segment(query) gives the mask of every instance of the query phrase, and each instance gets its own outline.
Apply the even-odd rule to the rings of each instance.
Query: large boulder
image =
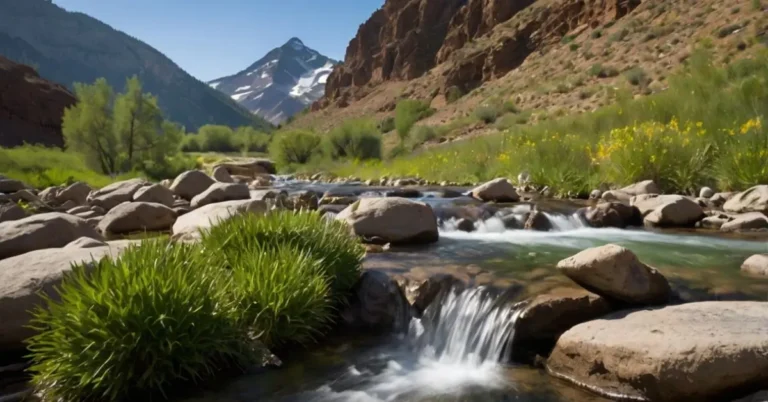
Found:
[[[631,200],[632,195],[620,190],[610,190],[605,192],[600,196],[603,201],[620,203],[629,204]]]
[[[619,202],[602,202],[595,206],[586,208],[579,211],[579,215],[592,227],[601,228],[609,227],[624,228],[628,226],[640,225],[642,222],[639,212],[636,208]]]
[[[383,272],[368,270],[363,274],[354,288],[352,296],[348,305],[341,313],[341,317],[345,325],[356,329],[382,331],[383,330],[404,329],[410,319],[410,306],[403,293],[396,281]]]
[[[26,217],[26,212],[20,207],[15,203],[0,203],[0,223],[7,221],[10,221],[22,219]]]
[[[167,188],[159,184],[153,184],[148,186],[142,187],[133,195],[133,201],[138,202],[143,202],[158,203],[171,208],[175,202],[173,192]]]
[[[210,204],[227,201],[249,199],[250,197],[250,192],[248,187],[244,184],[226,183],[217,183],[212,184],[204,191],[194,197],[191,201],[191,208],[198,208]]]
[[[9,221],[0,223],[0,259],[6,258],[36,250],[48,248],[62,247],[81,237],[88,237],[100,240],[104,238],[83,219],[64,213],[53,212],[30,216],[22,219]]]
[[[625,187],[618,190],[632,196],[647,194],[660,194],[661,192],[659,188],[653,180],[645,180]]]
[[[670,226],[692,226],[704,217],[705,213],[701,206],[689,198],[677,195],[661,195],[651,194],[635,196],[631,200],[631,205],[639,210],[640,214],[644,217],[644,224],[651,226],[663,227]]]
[[[768,216],[768,185],[757,185],[743,192],[737,194],[733,196],[724,203],[723,208],[726,212],[736,213],[755,212],[760,212]]]
[[[176,219],[176,213],[170,208],[162,204],[145,202],[130,202],[119,205],[108,212],[100,222],[97,228],[106,236],[126,234],[143,231],[164,231],[170,229],[173,225]]]
[[[147,183],[141,179],[132,179],[111,184],[101,189],[92,191],[87,198],[87,202],[91,205],[100,207],[107,211],[124,202],[128,202],[132,200],[134,194]]]
[[[607,298],[633,304],[655,305],[667,302],[670,296],[670,286],[665,277],[655,269],[641,263],[633,252],[618,245],[609,244],[604,246],[587,249],[569,258],[562,260],[557,264],[557,269],[575,282],[592,292]]]
[[[768,380],[768,302],[729,302],[719,301],[684,304],[657,309],[620,312],[575,326],[561,336],[547,362],[548,371],[555,376],[588,388],[608,396],[620,395],[628,399],[666,402],[724,400],[728,396],[735,397],[753,387],[764,387]]]
[[[768,277],[768,254],[757,254],[752,256],[745,260],[741,267],[741,271],[752,275],[763,276]]]
[[[267,204],[261,200],[237,200],[210,204],[187,213],[177,219],[172,228],[173,238],[177,240],[194,240],[198,238],[199,231],[212,226],[235,215],[246,213],[263,214],[267,212]]]
[[[212,170],[212,178],[219,182],[224,183],[233,183],[234,180],[227,169],[223,166],[218,166]]]
[[[88,195],[91,193],[92,189],[88,184],[81,182],[76,182],[60,190],[56,194],[55,199],[57,204],[63,204],[68,201],[74,202],[77,206],[84,205],[87,201]]]
[[[273,162],[267,159],[253,159],[246,161],[233,161],[221,162],[215,165],[215,168],[221,167],[226,169],[230,175],[236,175],[254,177],[260,174],[276,174],[276,169]]]
[[[176,177],[169,189],[174,192],[174,194],[184,199],[191,201],[196,196],[204,191],[215,182],[214,180],[203,172],[198,170],[192,170],[182,173]]]
[[[759,212],[749,212],[731,216],[726,222],[721,225],[720,230],[726,232],[768,229],[768,216]]]
[[[50,248],[33,251],[0,261],[0,331],[0,350],[23,349],[23,341],[35,332],[27,326],[32,316],[30,311],[43,303],[42,294],[56,299],[58,295],[54,288],[60,285],[62,279],[71,269],[71,264],[94,261],[108,255],[115,256],[128,246],[127,242],[90,248]]]
[[[346,222],[355,234],[370,242],[400,244],[432,243],[437,241],[439,237],[436,217],[431,207],[424,203],[396,197],[388,197],[384,198],[363,198],[350,205],[337,215],[336,219]]]
[[[2,178],[0,181],[0,193],[14,193],[18,191],[24,190],[26,187],[24,183],[18,180],[12,179]]]
[[[473,189],[471,193],[474,198],[487,202],[491,201],[496,202],[518,202],[520,197],[513,184],[505,178],[497,178],[481,185]]]

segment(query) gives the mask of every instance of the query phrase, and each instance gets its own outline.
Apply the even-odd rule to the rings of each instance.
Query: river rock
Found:
[[[223,166],[218,166],[212,170],[212,178],[219,182],[224,183],[233,183],[234,180],[227,169]]]
[[[743,263],[741,267],[741,271],[749,274],[768,277],[768,254],[757,254],[750,257]]]
[[[319,205],[350,205],[354,203],[359,199],[355,196],[325,196],[319,200]]]
[[[346,222],[355,234],[367,241],[381,243],[404,244],[432,243],[437,241],[439,236],[436,217],[431,207],[424,203],[397,197],[387,197],[385,198],[363,198],[349,206],[336,216],[336,219]]]
[[[514,186],[505,178],[497,178],[479,186],[470,191],[474,198],[487,202],[491,201],[496,202],[517,202],[520,198]]]
[[[701,206],[689,198],[677,195],[663,195],[649,194],[632,197],[630,204],[638,209],[640,213],[644,218],[644,224],[651,226],[692,226],[705,216],[704,212]]]
[[[174,240],[196,240],[199,236],[199,230],[207,228],[221,221],[228,219],[233,216],[244,213],[262,214],[267,212],[267,205],[264,201],[258,200],[236,200],[210,204],[194,210],[179,217],[173,225],[172,231]]]
[[[759,185],[737,194],[727,200],[723,206],[723,209],[727,212],[735,213],[758,212],[768,215],[768,185]]]
[[[641,263],[633,252],[618,245],[609,244],[604,246],[587,249],[571,257],[560,261],[557,265],[557,269],[574,281],[588,290],[602,296],[632,304],[654,305],[668,302],[670,295],[670,286],[665,277],[655,269]]]
[[[473,232],[475,229],[475,225],[473,221],[469,219],[464,218],[460,218],[456,223],[456,229],[460,231],[467,232]]]
[[[7,221],[12,221],[22,219],[26,217],[26,212],[20,207],[15,203],[0,203],[0,223]]]
[[[18,180],[5,178],[1,178],[0,181],[0,193],[14,193],[18,191],[24,190],[26,187],[24,183]]]
[[[191,170],[183,173],[176,177],[169,189],[177,196],[190,201],[196,196],[204,191],[213,184],[216,182],[200,170]]]
[[[566,288],[555,288],[530,300],[521,311],[515,323],[514,345],[535,344],[517,347],[513,346],[513,350],[533,348],[548,353],[562,334],[574,326],[601,317],[615,310],[606,299],[582,289]]]
[[[103,240],[102,236],[83,219],[65,213],[53,212],[34,215],[22,219],[9,221],[0,223],[0,259],[6,258],[26,253],[30,251],[48,248],[63,247],[69,243],[81,237],[88,237]]]
[[[653,180],[646,180],[624,187],[619,190],[623,192],[632,196],[647,194],[660,194],[661,192],[659,188]]]
[[[738,231],[758,230],[763,229],[768,229],[768,216],[765,215],[759,212],[749,212],[731,216],[728,221],[721,226],[720,230],[725,232]]]
[[[67,210],[66,212],[69,214],[76,215],[81,213],[90,212],[92,211],[91,207],[90,207],[86,205],[82,205]]]
[[[358,282],[354,287],[352,296],[348,306],[341,312],[341,317],[345,325],[353,328],[366,330],[383,331],[398,329],[404,329],[410,319],[410,309],[409,305],[396,281],[383,272],[367,270],[362,275]]]
[[[634,207],[618,202],[602,202],[594,207],[585,208],[579,211],[579,215],[592,227],[601,228],[609,227],[622,228],[629,226],[641,225],[642,221],[639,211]]]
[[[198,208],[210,204],[227,201],[249,199],[250,197],[250,193],[248,188],[245,184],[225,183],[215,183],[211,185],[204,191],[193,198],[190,203],[192,208]]]
[[[598,189],[595,189],[590,192],[589,198],[595,200],[600,199],[602,196],[602,191]]]
[[[549,231],[553,229],[552,224],[547,216],[543,213],[536,210],[532,210],[528,215],[526,221],[524,225],[524,229],[528,230],[543,231]]]
[[[271,176],[263,175],[257,175],[255,179],[254,180],[250,182],[249,187],[255,189],[263,188],[266,187],[270,187],[272,184],[272,180]]]
[[[738,193],[736,192],[720,192],[715,194],[710,198],[710,202],[715,206],[718,207],[722,207],[725,203],[726,202],[735,195]]]
[[[232,175],[239,175],[253,177],[259,174],[276,174],[276,169],[274,163],[267,159],[250,159],[252,160],[240,161],[235,161],[221,162],[215,165],[215,167],[223,167]]]
[[[173,192],[169,189],[159,184],[153,184],[140,188],[133,196],[133,201],[138,202],[158,203],[171,208],[175,202]]]
[[[91,238],[87,237],[81,237],[69,243],[64,247],[65,249],[80,248],[90,248],[104,246],[108,245],[108,243],[104,241]]]
[[[715,194],[714,190],[709,187],[703,187],[700,189],[699,196],[701,198],[708,198],[706,199],[712,198]]]
[[[39,203],[40,201],[39,197],[35,194],[29,190],[24,189],[19,191],[18,191],[9,195],[10,199],[15,202],[19,202],[22,201],[28,203]]]
[[[107,211],[124,202],[130,202],[137,191],[147,183],[141,179],[132,179],[111,184],[101,189],[91,191],[87,198],[87,202],[91,205],[95,205],[103,208]]]
[[[109,255],[116,256],[127,247],[127,243],[118,243],[113,245],[88,248],[50,248],[33,251],[0,261],[0,330],[0,350],[10,350],[23,348],[23,341],[35,333],[28,326],[32,316],[30,311],[43,302],[41,294],[57,299],[58,294],[55,290],[65,274],[71,271],[71,264],[94,261]]]
[[[404,286],[402,287],[407,300],[419,315],[423,314],[427,307],[443,293],[444,294],[455,289],[463,289],[467,286],[463,281],[450,274],[436,274],[431,276],[420,282],[411,283],[411,286]]]
[[[57,192],[55,197],[56,203],[63,204],[68,201],[72,201],[78,206],[86,204],[89,195],[93,190],[88,184],[81,182],[76,182]]]
[[[723,213],[719,213],[713,214],[707,216],[696,224],[697,227],[707,229],[720,230],[723,225],[733,219],[730,215]]]
[[[617,190],[610,190],[604,192],[601,197],[603,201],[614,202],[618,202],[626,204],[629,204],[632,197],[631,195],[623,191]]]
[[[101,221],[98,226],[99,230],[106,236],[127,234],[144,231],[164,231],[170,229],[176,219],[176,214],[172,209],[162,204],[145,202],[131,202],[119,205],[108,212]]]
[[[729,392],[735,392],[732,397],[747,390],[743,387],[756,387],[768,383],[768,302],[732,302],[718,301],[693,303],[648,310],[624,311],[575,326],[561,336],[547,362],[547,370],[555,376],[607,395],[620,395],[633,399],[665,402],[722,400]]]
[[[98,217],[104,215],[92,210],[88,210],[88,211],[77,213],[79,214],[74,214],[74,215],[86,220],[91,218]]]

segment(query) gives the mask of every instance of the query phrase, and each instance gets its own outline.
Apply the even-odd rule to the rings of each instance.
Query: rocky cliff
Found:
[[[63,146],[63,140],[61,128],[64,109],[75,103],[76,99],[65,87],[41,78],[33,68],[25,65],[16,63],[0,56],[0,146],[5,147],[19,146],[25,143],[53,146]]]

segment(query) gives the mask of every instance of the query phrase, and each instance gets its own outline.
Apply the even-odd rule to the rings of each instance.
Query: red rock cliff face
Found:
[[[42,79],[31,67],[13,62],[0,55],[0,147],[12,147],[22,145],[26,143],[53,146],[64,146],[61,129],[63,113],[66,107],[73,105],[76,101],[75,97],[65,88],[58,84]]]
[[[312,106],[316,110],[334,104],[343,107],[366,94],[369,89],[379,83],[390,80],[410,80],[422,76],[438,64],[446,63],[447,67],[442,72],[441,85],[444,90],[453,86],[469,90],[489,80],[495,79],[520,66],[527,56],[550,43],[556,43],[565,35],[581,27],[596,26],[621,18],[640,4],[641,0],[387,0],[384,6],[359,28],[357,35],[349,44],[344,63],[336,68],[328,78],[325,97]]]

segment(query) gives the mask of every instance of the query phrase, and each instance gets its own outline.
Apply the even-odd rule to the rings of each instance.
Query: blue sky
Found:
[[[294,36],[299,38],[308,46],[331,58],[342,60],[349,40],[353,38],[359,26],[377,9],[383,4],[384,0],[217,0],[54,0],[55,4],[68,10],[83,12],[149,44],[164,53],[193,76],[206,81],[237,72],[251,64],[273,48],[281,45]]]

